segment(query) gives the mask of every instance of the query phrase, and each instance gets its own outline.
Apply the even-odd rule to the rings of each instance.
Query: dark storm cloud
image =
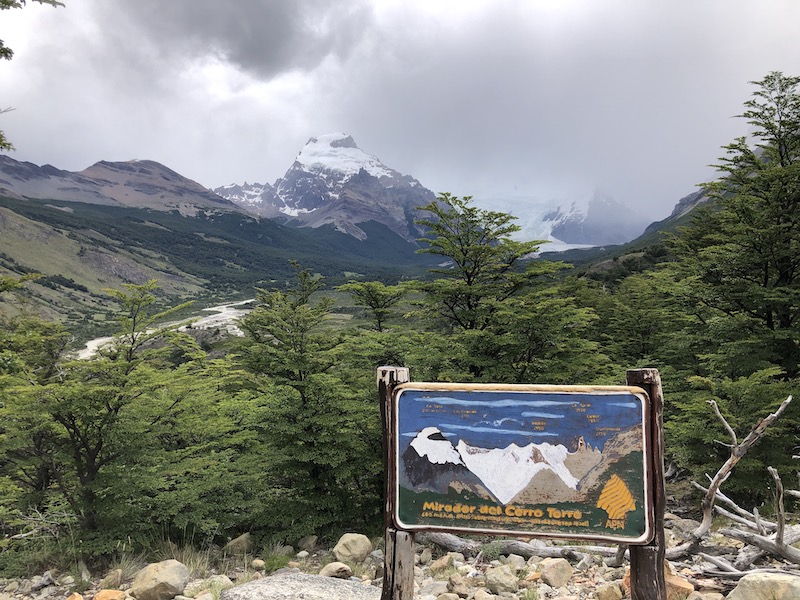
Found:
[[[328,56],[346,56],[368,26],[372,12],[364,1],[337,2],[333,0],[308,0],[301,2],[277,2],[269,0],[224,2],[217,0],[193,0],[189,2],[154,0],[117,0],[104,2],[99,9],[105,12],[105,22],[118,23],[136,36],[142,35],[165,56],[215,54],[226,61],[259,77],[269,77],[293,69],[312,69]],[[140,41],[135,37],[128,41],[136,46]]]

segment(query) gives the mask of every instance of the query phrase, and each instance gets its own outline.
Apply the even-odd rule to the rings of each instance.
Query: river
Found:
[[[213,313],[198,316],[194,318],[185,319],[179,322],[187,324],[181,326],[178,330],[185,330],[189,324],[195,329],[224,329],[232,335],[243,336],[243,332],[236,326],[236,321],[248,313],[251,309],[241,308],[247,305],[253,303],[256,299],[248,299],[242,301],[215,306],[202,309],[201,313]],[[89,359],[97,353],[98,349],[112,342],[115,337],[102,337],[88,341],[85,347],[77,353],[77,357],[82,360]]]

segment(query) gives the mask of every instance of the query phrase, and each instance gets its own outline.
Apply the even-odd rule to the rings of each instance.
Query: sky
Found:
[[[679,199],[716,174],[711,166],[723,153],[722,146],[749,132],[746,121],[735,118],[754,89],[751,84],[773,70],[800,76],[799,0],[310,0],[63,0],[64,7],[40,6],[29,1],[24,8],[0,12],[0,37],[15,53],[12,61],[0,61],[0,107],[15,109],[0,115],[0,127],[16,148],[11,157],[77,172],[101,160],[153,159],[210,188],[232,183],[272,183],[286,172],[309,137],[340,131],[352,135],[360,148],[433,190],[502,203],[512,212],[530,202],[581,202],[599,190],[654,221],[666,217]]]

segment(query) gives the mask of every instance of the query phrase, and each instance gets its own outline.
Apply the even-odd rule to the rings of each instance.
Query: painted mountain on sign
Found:
[[[602,453],[582,445],[574,452],[570,452],[564,445],[544,443],[519,446],[513,443],[504,448],[483,448],[470,445],[461,440],[454,446],[437,427],[425,427],[414,439],[403,455],[403,468],[401,472],[401,485],[410,483],[413,488],[445,493],[449,486],[461,491],[467,487],[485,497],[483,490],[487,490],[491,497],[504,505],[514,500],[532,503],[544,501],[559,502],[573,501],[579,498],[579,478],[602,461]]]

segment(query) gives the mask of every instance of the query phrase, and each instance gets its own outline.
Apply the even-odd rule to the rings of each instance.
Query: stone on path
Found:
[[[297,573],[287,573],[268,577],[222,591],[220,595],[220,600],[295,600],[299,598],[306,600],[379,600],[382,592],[379,588],[348,580]]]
[[[333,549],[338,561],[343,562],[347,561],[362,562],[366,559],[373,550],[372,542],[364,534],[348,533],[344,533],[339,540]]]
[[[119,589],[122,582],[123,574],[122,569],[117,568],[109,572],[99,584],[100,589]]]
[[[539,570],[543,582],[554,588],[561,588],[567,585],[574,572],[574,570],[569,561],[563,558],[546,558],[539,563]]]
[[[320,576],[327,577],[333,577],[343,579],[347,579],[353,575],[352,569],[347,565],[341,562],[331,562],[323,567],[319,574]]]
[[[754,573],[742,577],[734,590],[727,596],[727,600],[795,600],[800,598],[800,577],[788,574],[770,573]]]
[[[614,583],[597,586],[596,592],[597,600],[622,600],[623,596],[621,585]]]
[[[130,588],[130,593],[138,600],[171,600],[177,595],[182,594],[189,580],[189,573],[188,568],[177,560],[171,559],[162,562],[150,564],[137,573]]]
[[[106,589],[102,589],[93,596],[93,600],[124,600],[126,597],[126,592],[119,590]]]
[[[487,569],[485,576],[486,586],[492,593],[497,594],[504,592],[508,592],[515,593],[518,589],[518,578],[509,565],[503,565],[498,567]]]

